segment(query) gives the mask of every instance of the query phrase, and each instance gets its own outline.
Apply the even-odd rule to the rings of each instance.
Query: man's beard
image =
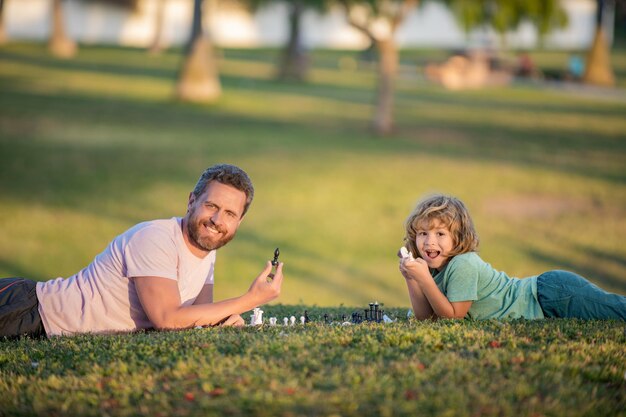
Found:
[[[223,234],[222,238],[216,241],[212,241],[209,236],[202,237],[200,231],[204,226],[204,221],[200,220],[192,214],[189,218],[189,221],[187,227],[189,235],[190,241],[196,247],[205,251],[210,251],[218,249],[225,245],[234,238],[234,234],[229,235],[227,234]],[[224,232],[223,228],[211,223],[212,227],[218,230],[221,233],[225,233]],[[211,222],[211,219],[206,221]]]

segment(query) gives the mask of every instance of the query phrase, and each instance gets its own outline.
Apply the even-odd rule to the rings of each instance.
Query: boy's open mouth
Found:
[[[428,258],[433,259],[440,255],[441,252],[440,251],[432,250],[426,250],[425,252],[428,257]]]

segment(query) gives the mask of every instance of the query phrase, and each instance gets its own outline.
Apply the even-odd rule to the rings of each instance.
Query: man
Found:
[[[278,297],[283,279],[283,264],[279,263],[273,275],[270,260],[243,296],[213,303],[213,279],[216,250],[229,242],[233,238],[253,199],[254,190],[248,175],[238,167],[223,164],[213,166],[204,171],[189,197],[186,215],[165,220],[156,220],[138,224],[117,237],[109,245],[90,265],[67,279],[60,278],[40,283],[20,278],[0,279],[0,336],[47,336],[95,333],[127,332],[146,328],[167,329],[179,329],[209,325],[244,325],[240,314]]]

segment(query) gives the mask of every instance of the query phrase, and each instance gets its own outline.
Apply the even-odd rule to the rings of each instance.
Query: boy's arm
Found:
[[[406,282],[413,311],[415,318],[421,320],[432,319],[436,317],[428,299],[426,298],[417,281],[410,279],[406,279]]]
[[[440,290],[429,272],[430,279],[423,279],[419,281],[419,285],[436,315],[442,318],[464,318],[467,314],[473,302],[473,301],[450,302],[444,294]]]
[[[265,268],[253,282],[249,290],[241,296],[214,303],[204,304],[195,304],[182,307],[176,281],[160,277],[133,277],[140,301],[149,319],[156,329],[178,329],[218,324],[230,316],[240,314],[270,301],[279,295],[283,277],[282,272],[282,263],[280,263],[273,278],[269,281],[272,265],[268,262]]]
[[[420,258],[406,258],[401,260],[401,270],[407,281],[408,286],[410,281],[414,281],[425,300],[429,305],[435,316],[443,318],[464,318],[472,305],[472,301],[450,302],[444,294],[439,289],[429,271],[428,266],[424,260]],[[409,293],[413,302],[413,298],[411,295],[411,289],[409,286]],[[413,289],[414,294],[418,294],[417,290]],[[417,318],[417,311],[413,310]]]

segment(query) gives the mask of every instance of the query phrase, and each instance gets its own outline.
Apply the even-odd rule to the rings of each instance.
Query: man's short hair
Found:
[[[245,215],[254,197],[254,188],[250,179],[246,172],[236,166],[228,164],[218,164],[210,167],[205,170],[200,177],[192,193],[197,198],[205,192],[206,188],[210,182],[215,181],[231,186],[245,193],[246,195],[246,200],[243,211],[242,216]]]

